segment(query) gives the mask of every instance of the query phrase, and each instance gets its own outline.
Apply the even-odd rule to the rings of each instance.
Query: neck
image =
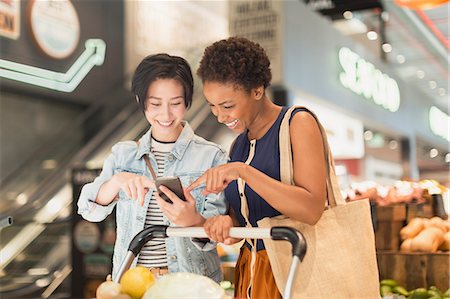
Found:
[[[256,113],[253,120],[248,128],[248,139],[258,139],[262,137],[269,129],[275,121],[279,114],[282,107],[276,105],[272,102],[265,96],[261,101],[261,103],[257,109]]]
[[[183,129],[183,126],[180,124],[179,126],[169,133],[165,132],[160,132],[157,130],[152,130],[152,137],[158,141],[163,143],[167,143],[176,142],[181,133]]]

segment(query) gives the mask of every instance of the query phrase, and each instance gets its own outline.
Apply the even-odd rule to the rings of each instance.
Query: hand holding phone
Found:
[[[162,185],[169,189],[178,196],[181,200],[186,201],[180,179],[177,177],[163,177],[161,178],[157,178],[155,182],[158,192],[159,196],[165,201],[172,204],[173,203],[171,199],[164,193],[158,188]]]

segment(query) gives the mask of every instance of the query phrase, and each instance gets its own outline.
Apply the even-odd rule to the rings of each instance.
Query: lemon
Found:
[[[153,275],[150,270],[144,267],[138,266],[126,271],[120,280],[120,284],[123,292],[129,295],[134,299],[138,299],[142,297],[148,288],[153,285],[155,280]]]

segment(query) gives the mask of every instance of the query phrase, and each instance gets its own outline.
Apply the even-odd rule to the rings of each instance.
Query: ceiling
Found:
[[[392,0],[304,0],[311,8],[331,18],[335,27],[343,33],[364,44],[396,70],[398,76],[402,78],[406,83],[416,86],[423,92],[424,101],[430,101],[432,105],[436,105],[443,111],[449,114],[449,52],[450,47],[449,36],[449,14],[450,6],[448,2],[430,9],[416,10],[400,7]],[[378,36],[376,40],[369,40],[366,33],[371,30],[375,31]],[[388,42],[392,48],[390,52],[383,51],[381,45]],[[351,11],[353,14],[348,14],[344,17],[345,11]]]

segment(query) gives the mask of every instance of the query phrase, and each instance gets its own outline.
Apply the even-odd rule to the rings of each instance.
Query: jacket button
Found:
[[[173,155],[169,155],[168,158],[169,161],[173,161],[174,158]]]
[[[173,255],[169,257],[171,260],[175,260],[178,258],[174,255]]]
[[[243,197],[243,193],[240,193],[240,197]]]

